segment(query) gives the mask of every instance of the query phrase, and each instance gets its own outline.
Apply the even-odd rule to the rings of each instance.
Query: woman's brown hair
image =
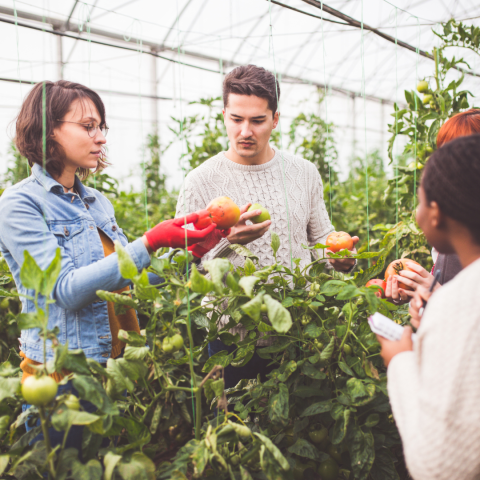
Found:
[[[18,151],[27,158],[30,166],[36,163],[45,167],[50,174],[57,177],[62,174],[64,167],[64,153],[62,148],[52,137],[53,131],[59,124],[58,120],[62,120],[75,100],[91,100],[95,106],[101,118],[101,126],[105,125],[105,107],[100,97],[97,93],[85,86],[77,83],[61,80],[56,82],[46,81],[38,83],[30,92],[24,101],[16,121],[16,132],[15,141]],[[100,157],[95,172],[99,171],[107,166],[105,151],[102,146]],[[77,172],[81,180],[86,179],[91,173],[89,169],[78,168]],[[44,160],[44,149],[43,145],[44,137],[46,142]]]

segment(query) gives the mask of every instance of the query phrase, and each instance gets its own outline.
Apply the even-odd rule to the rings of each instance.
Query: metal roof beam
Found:
[[[170,62],[178,63],[195,68],[215,73],[220,73],[220,71],[200,66],[188,64],[174,59],[159,55],[156,51],[160,47],[159,43],[148,41],[141,41],[142,47],[148,47],[149,50],[144,49],[140,50],[140,46],[132,47],[130,43],[125,41],[123,35],[118,34],[93,27],[90,28],[90,34],[93,35],[114,40],[120,44],[111,44],[93,39],[89,39],[54,30],[45,30],[45,23],[59,27],[65,23],[59,19],[34,14],[17,10],[17,17],[40,23],[43,27],[36,27],[31,25],[15,22],[20,26],[34,29],[56,35],[60,35],[74,39],[111,47],[152,55]],[[221,59],[225,68],[236,66],[231,60],[216,57],[182,49],[182,55],[218,64]],[[309,85],[325,88],[325,84],[306,79],[288,75],[283,75],[282,72],[278,72],[281,76],[282,82]],[[328,85],[329,90],[345,96],[363,97],[361,93],[347,89]],[[392,99],[383,98],[372,95],[366,95],[366,100],[393,105]],[[7,15],[14,18],[14,10],[11,8],[0,6],[0,14]],[[15,21],[12,19],[5,19],[0,17],[0,21],[14,25]],[[78,25],[70,23],[70,27],[71,31],[78,30]]]

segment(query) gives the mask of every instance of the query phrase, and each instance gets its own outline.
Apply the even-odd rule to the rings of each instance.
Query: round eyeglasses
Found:
[[[99,125],[95,123],[91,123],[87,124],[78,122],[59,120],[57,118],[57,122],[66,123],[71,123],[81,125],[87,130],[88,135],[93,139],[96,135],[98,130],[100,130],[103,136],[106,137],[108,133],[109,129],[109,128],[106,124],[102,126],[99,126]]]

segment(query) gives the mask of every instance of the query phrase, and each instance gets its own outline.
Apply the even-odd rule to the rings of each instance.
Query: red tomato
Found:
[[[206,209],[196,212],[197,213],[199,217],[196,223],[194,223],[194,228],[197,230],[201,230],[206,228],[212,224],[212,217],[210,213],[207,209]]]
[[[414,261],[410,259],[405,258],[403,259],[399,259],[394,261],[390,263],[386,270],[385,275],[385,281],[387,281],[390,276],[399,274],[399,272],[403,270],[415,272],[412,268],[409,268],[409,264],[414,264],[419,265],[418,262]],[[414,290],[408,286],[401,282],[397,282],[399,287],[405,290]]]
[[[344,232],[333,232],[327,237],[326,244],[329,248],[334,253],[345,249],[352,250],[354,246],[352,238],[348,233]]]
[[[369,287],[373,285],[378,286],[383,290],[375,289],[375,295],[379,298],[385,298],[386,284],[386,282],[380,279],[372,279],[367,282],[365,286]]]
[[[219,197],[211,201],[207,207],[207,210],[211,216],[212,222],[216,224],[218,229],[228,229],[234,226],[239,221],[240,215],[240,209],[229,197],[223,196],[225,197]]]

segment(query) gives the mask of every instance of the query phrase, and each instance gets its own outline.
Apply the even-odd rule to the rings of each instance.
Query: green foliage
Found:
[[[199,102],[190,102],[193,104],[199,104],[207,107],[207,113],[202,116],[196,115],[179,119],[172,117],[171,118],[175,125],[168,127],[174,135],[174,140],[166,146],[165,151],[175,142],[179,142],[186,147],[186,151],[182,151],[182,158],[181,163],[186,172],[197,167],[205,161],[219,153],[228,149],[225,130],[222,113],[218,112],[213,114],[214,103],[220,100],[220,97],[214,98],[201,99]],[[200,141],[194,142],[195,136]]]

